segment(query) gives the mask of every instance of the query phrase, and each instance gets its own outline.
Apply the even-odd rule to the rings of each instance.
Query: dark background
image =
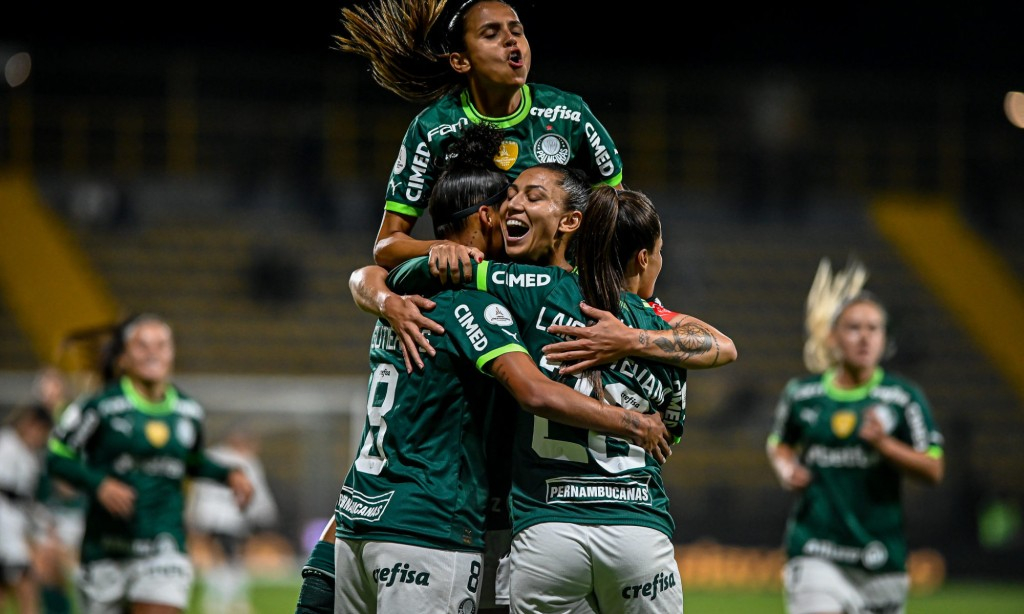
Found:
[[[827,12],[770,6],[762,9],[727,5],[689,9],[635,2],[639,10],[628,10],[618,3],[605,10],[584,2],[518,2],[517,6],[540,63],[554,61],[556,57],[589,59],[597,67],[625,62],[638,65],[750,65],[783,63],[812,68],[865,68],[882,71],[906,69],[979,76],[987,73],[1024,68],[1020,31],[1024,9],[1018,3],[996,3],[975,7],[911,9],[859,4],[855,10],[830,5]],[[111,44],[168,49],[203,47],[233,49],[256,48],[315,54],[328,52],[332,45],[331,36],[339,31],[340,8],[353,2],[303,2],[229,7],[221,3],[188,1],[162,4],[64,3],[59,9],[46,2],[6,8],[7,18],[0,20],[0,39],[72,49],[84,45]]]

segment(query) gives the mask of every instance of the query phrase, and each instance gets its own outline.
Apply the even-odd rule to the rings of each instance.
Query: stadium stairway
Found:
[[[9,171],[0,175],[0,200],[3,204],[3,222],[0,226],[0,294],[4,299],[4,323],[2,327],[4,341],[3,361],[25,360],[30,368],[59,360],[63,338],[73,331],[104,325],[117,316],[116,300],[60,218],[44,203],[32,177],[23,172]],[[17,352],[27,344],[31,348],[32,358]],[[14,329],[22,331],[24,343],[13,333]],[[65,364],[65,368],[78,369],[80,364]]]
[[[995,367],[1014,388],[1024,404],[1024,364],[1019,355],[1019,348],[1024,346],[1024,287],[998,252],[974,233],[950,203],[922,201],[918,198],[896,195],[874,201],[871,211],[874,219],[883,234],[901,253],[907,262],[912,265],[921,279],[958,319]]]
[[[220,374],[332,375],[364,372],[373,318],[355,308],[347,285],[350,271],[367,263],[356,251],[300,224],[277,222],[270,241],[266,230],[225,219],[217,221],[179,219],[172,228],[158,226],[126,231],[89,232],[81,235],[81,241],[128,311],[156,311],[167,317],[175,327],[178,341],[178,371]]]

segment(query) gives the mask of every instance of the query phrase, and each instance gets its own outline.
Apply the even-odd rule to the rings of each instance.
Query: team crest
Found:
[[[514,165],[518,158],[519,152],[519,147],[517,142],[506,140],[501,143],[498,154],[495,156],[494,161],[497,166],[504,171],[510,170]]]
[[[851,411],[839,411],[832,415],[831,420],[831,425],[833,433],[840,439],[845,439],[851,435],[857,422],[857,417],[855,413]]]
[[[145,425],[144,431],[147,441],[156,448],[163,448],[167,443],[170,436],[170,431],[168,426],[164,421],[150,420]]]
[[[570,153],[568,142],[560,135],[552,133],[547,133],[537,139],[534,144],[534,154],[539,163],[554,163],[565,164],[569,161]]]

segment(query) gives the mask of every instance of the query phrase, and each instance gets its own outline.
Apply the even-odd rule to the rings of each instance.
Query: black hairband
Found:
[[[450,35],[458,19],[469,5],[473,4],[477,0],[465,0],[458,8],[448,23],[447,30]]]
[[[474,205],[456,212],[444,220],[439,220],[435,222],[435,227],[439,227],[465,218],[477,212],[484,206],[493,206],[504,201],[507,195],[510,184],[506,184],[501,190],[484,200]]]

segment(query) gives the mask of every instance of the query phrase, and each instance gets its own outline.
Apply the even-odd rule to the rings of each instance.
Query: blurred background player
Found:
[[[43,470],[42,456],[53,422],[52,414],[43,405],[34,403],[14,409],[6,424],[0,427],[0,609],[4,606],[7,596],[11,597],[20,614],[34,614],[40,611],[38,583],[33,568],[33,558],[38,524],[42,519],[42,510],[37,500],[37,491]]]
[[[70,614],[72,610],[72,578],[78,566],[79,547],[84,531],[86,497],[63,480],[53,478],[44,467],[38,490],[38,501],[45,508],[47,522],[40,526],[37,534],[33,560],[34,570],[40,586],[42,609],[48,614]],[[64,373],[56,366],[49,365],[39,370],[33,384],[33,397],[50,412],[54,422],[58,420],[69,402],[72,394],[70,382]]]
[[[798,493],[785,533],[784,546],[787,558],[784,575],[785,600],[788,614],[836,614],[870,612],[904,613],[909,589],[901,484],[904,476],[937,485],[944,477],[943,438],[935,424],[928,401],[916,384],[879,366],[888,350],[886,309],[874,295],[862,289],[868,274],[863,264],[853,261],[834,275],[829,259],[822,259],[807,299],[804,362],[811,374],[791,379],[783,390],[767,442],[769,462],[783,488]]]
[[[240,506],[248,505],[253,488],[242,469],[230,469],[210,460],[204,453],[203,408],[171,382],[176,350],[170,325],[157,315],[143,313],[122,321],[112,339],[110,386],[68,406],[50,440],[47,462],[50,473],[86,492],[89,498],[77,585],[82,614],[171,614],[184,611],[189,602],[194,576],[193,567],[187,553],[183,514],[185,480],[189,477],[211,477],[230,485]]]
[[[186,504],[186,525],[189,531],[189,546],[203,579],[203,611],[209,614],[248,614],[251,610],[249,591],[250,580],[245,555],[248,540],[262,531],[273,528],[278,518],[277,504],[266,478],[260,455],[260,440],[254,433],[235,427],[220,442],[206,450],[209,457],[225,466],[240,468],[245,472],[253,486],[252,500],[244,510],[238,507],[233,491],[224,484],[208,478],[196,479],[191,483]]]

